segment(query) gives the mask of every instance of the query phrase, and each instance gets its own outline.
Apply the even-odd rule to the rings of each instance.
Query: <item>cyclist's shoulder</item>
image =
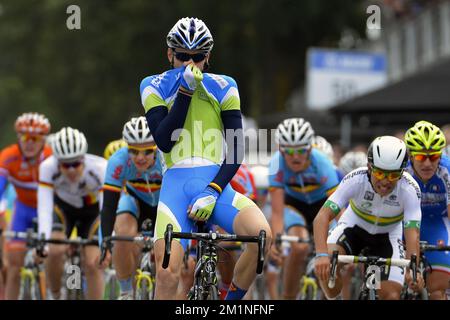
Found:
[[[107,164],[108,169],[116,170],[114,169],[119,166],[124,166],[128,165],[129,161],[129,156],[127,147],[123,147],[115,152],[115,153],[108,159]]]
[[[153,88],[157,90],[162,90],[167,87],[171,84],[174,84],[176,80],[180,77],[180,72],[179,68],[175,69],[168,70],[159,74],[156,74],[145,77],[141,82],[140,87],[141,94],[146,88],[150,87]]]
[[[85,162],[87,166],[94,169],[95,170],[101,170],[107,167],[107,160],[102,157],[92,154],[86,154],[85,157]]]
[[[351,171],[346,175],[343,178],[341,182],[346,184],[351,183],[361,183],[365,181],[367,181],[367,183],[369,183],[368,172],[368,168],[366,167],[360,167]]]
[[[438,168],[444,171],[450,172],[450,159],[447,155],[443,154],[440,161],[439,166]]]
[[[204,73],[204,77],[202,82],[207,86],[218,87],[222,89],[228,89],[231,87],[237,88],[237,84],[234,78],[231,77],[231,76],[219,74],[209,73]]]
[[[318,167],[323,170],[325,170],[323,169],[335,171],[335,166],[328,156],[321,151],[315,148],[312,148],[311,153],[311,162],[318,164]]]
[[[270,159],[269,166],[270,170],[269,174],[274,174],[277,172],[272,172],[272,170],[277,170],[284,169],[285,165],[285,163],[284,159],[281,154],[280,151],[276,151],[271,157]]]
[[[401,190],[409,192],[413,192],[417,194],[420,199],[420,197],[421,192],[420,187],[418,183],[414,177],[408,172],[404,171],[400,180],[398,183],[400,186]]]
[[[58,162],[55,156],[54,155],[50,155],[50,156],[43,160],[40,165],[39,168],[39,170],[44,170],[57,169],[58,167]]]
[[[8,146],[7,146],[0,151],[0,158],[3,160],[8,160],[10,161],[14,159],[20,159],[21,155],[21,152],[19,147],[17,143],[16,144],[12,144]]]
[[[94,154],[87,153],[86,155],[85,153],[85,158],[88,163],[99,164],[101,164],[102,165],[107,163],[107,160],[104,158]]]

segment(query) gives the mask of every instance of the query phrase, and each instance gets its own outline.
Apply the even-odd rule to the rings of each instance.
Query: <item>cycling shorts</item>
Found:
[[[53,220],[52,231],[63,231],[68,239],[69,238],[75,226],[77,229],[77,236],[83,239],[89,239],[96,235],[98,230],[100,220],[99,217],[99,202],[89,205],[87,205],[81,208],[77,208],[60,199],[59,197],[55,196],[54,205]]]
[[[426,241],[430,244],[435,245],[441,244],[446,245],[450,245],[450,223],[448,217],[444,216],[439,216],[432,219],[422,219],[420,234],[420,239]],[[427,260],[431,265],[433,271],[441,271],[450,274],[450,252],[429,251],[424,253]]]
[[[193,224],[196,222],[188,217],[187,209],[192,199],[201,193],[214,178],[218,172],[220,167],[217,164],[197,167],[172,167],[164,173],[158,206],[156,225],[156,235],[155,240],[164,238],[164,234],[167,224],[172,224],[174,232],[188,232],[197,231]],[[255,203],[243,195],[233,190],[229,183],[223,190],[218,198],[212,214],[208,223],[217,225],[224,229],[227,233],[233,233],[233,223],[235,218],[239,211],[248,207],[256,207]],[[177,239],[185,249],[188,243],[187,239]]]
[[[150,206],[144,201],[140,199],[140,198],[129,193],[122,193],[119,201],[118,208],[116,214],[118,215],[127,213],[132,215],[136,219],[138,226],[138,232],[142,231],[142,224],[145,219],[151,219],[152,223],[152,228],[151,232],[153,233],[156,221],[157,206]]]
[[[359,255],[364,250],[363,254],[378,256],[385,258],[393,258],[397,259],[401,258],[405,259],[405,252],[401,236],[395,233],[370,234],[362,228],[355,224],[350,225],[345,222],[339,222],[337,226],[332,230],[327,240],[327,244],[336,244],[342,247],[348,255]],[[393,266],[395,267],[381,267],[381,281],[387,280],[396,282],[403,285],[405,272],[403,267]]]

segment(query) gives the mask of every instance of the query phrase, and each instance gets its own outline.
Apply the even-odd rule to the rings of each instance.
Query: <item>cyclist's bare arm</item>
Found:
[[[318,253],[328,253],[327,240],[328,232],[329,228],[329,224],[335,217],[334,212],[328,207],[323,206],[319,211],[313,222],[314,234],[314,241],[317,254]]]
[[[281,188],[270,188],[271,203],[272,207],[272,212],[271,225],[273,234],[282,234],[284,230],[284,221],[283,217],[284,207],[284,190]]]

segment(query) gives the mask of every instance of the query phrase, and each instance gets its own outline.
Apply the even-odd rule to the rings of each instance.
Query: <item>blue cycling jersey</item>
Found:
[[[443,154],[436,172],[430,180],[425,183],[420,180],[413,170],[411,163],[409,163],[406,169],[414,178],[417,182],[421,190],[421,204],[422,216],[420,234],[420,239],[426,241],[431,244],[435,245],[439,244],[450,245],[450,222],[448,218],[448,214],[447,207],[450,203],[450,159]],[[426,252],[425,257],[432,266],[433,271],[440,271],[450,274],[450,254],[443,252]]]
[[[138,197],[150,206],[156,206],[158,202],[162,179],[162,169],[159,155],[156,156],[155,164],[144,172],[139,172],[135,166],[128,153],[128,148],[124,147],[115,152],[108,161],[104,186],[105,189],[110,189],[114,191],[120,191],[125,184],[127,192]]]
[[[450,179],[449,175],[450,171],[450,159],[444,155],[441,158],[437,171],[430,180],[425,183],[420,180],[415,173],[412,167],[411,163],[409,163],[406,169],[414,178],[419,185],[422,193],[421,203],[422,215],[422,220],[439,219],[443,217],[447,217],[447,205],[450,204]]]
[[[284,188],[285,192],[289,195],[300,201],[311,204],[326,198],[336,188],[339,183],[339,179],[335,168],[332,162],[326,155],[314,148],[313,148],[310,154],[310,164],[306,170],[296,173],[289,169],[282,154],[278,151],[273,155],[269,165],[269,187]]]

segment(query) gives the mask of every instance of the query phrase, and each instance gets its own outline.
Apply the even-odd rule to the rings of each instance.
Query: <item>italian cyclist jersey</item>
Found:
[[[269,188],[283,188],[287,194],[300,201],[310,204],[317,202],[325,198],[335,190],[339,182],[335,167],[331,161],[326,155],[314,148],[313,147],[310,156],[310,164],[306,170],[296,173],[289,169],[281,153],[278,150],[273,156],[269,165]]]
[[[421,201],[422,213],[422,220],[440,220],[448,217],[447,211],[447,207],[450,203],[450,159],[443,155],[436,172],[430,180],[424,183],[416,176],[410,162],[406,169],[415,179],[421,189],[422,197]]]
[[[325,204],[337,215],[341,208],[347,207],[338,222],[351,226],[357,225],[371,234],[390,233],[400,235],[402,234],[402,221],[406,228],[411,227],[419,227],[421,219],[420,199],[421,193],[418,185],[409,173],[403,172],[402,176],[391,193],[383,197],[375,192],[369,180],[369,176],[367,167],[363,167],[353,170],[345,176],[334,193],[330,196]]]
[[[230,110],[240,110],[240,99],[236,82],[229,76],[203,73],[203,80],[194,92],[180,137],[172,149],[170,153],[163,153],[164,164],[169,168],[182,161],[197,158],[201,158],[220,165],[224,157],[225,145],[223,137],[223,126],[220,112]],[[142,103],[146,112],[157,106],[165,106],[170,110],[175,100],[184,68],[176,68],[160,74],[147,77],[141,82],[140,91]]]
[[[50,147],[46,144],[37,159],[31,162],[24,158],[18,144],[14,144],[2,150],[0,157],[0,197],[3,195],[8,181],[13,185],[16,191],[18,201],[30,207],[35,208],[37,207],[36,195],[38,184],[39,170],[39,166],[46,158],[50,156],[52,152]]]
[[[107,162],[104,158],[89,154],[84,155],[84,169],[80,178],[77,182],[72,182],[65,177],[60,170],[58,164],[58,160],[53,156],[46,159],[39,167],[38,209],[39,229],[39,233],[45,232],[47,238],[50,237],[53,217],[54,195],[66,203],[76,208],[82,208],[100,202],[101,207],[101,193],[103,186]]]
[[[129,156],[127,147],[124,147],[115,152],[108,161],[104,185],[104,189],[119,192],[125,187],[127,192],[134,196],[139,198],[150,206],[157,206],[162,179],[162,170],[160,157],[156,155],[156,160],[154,165],[143,172],[139,172]]]

